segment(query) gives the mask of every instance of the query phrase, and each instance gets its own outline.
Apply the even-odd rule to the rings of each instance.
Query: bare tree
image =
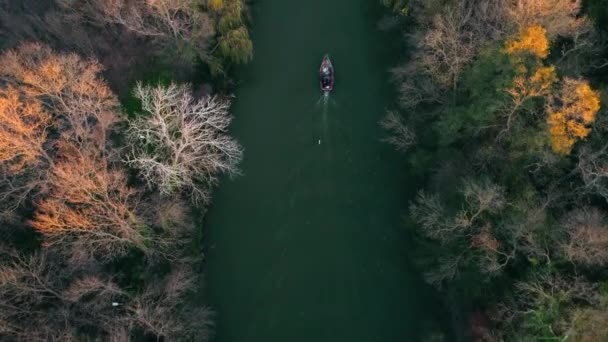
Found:
[[[505,15],[503,0],[490,0],[488,1],[457,1],[448,5],[439,5],[435,2],[423,2],[415,1],[413,4],[421,14],[421,25],[423,29],[413,34],[411,39],[416,47],[413,57],[407,64],[393,70],[393,74],[400,84],[401,98],[401,104],[407,108],[412,108],[421,103],[443,103],[446,92],[456,89],[462,72],[478,53],[481,47],[489,40],[498,40],[508,33],[508,29],[504,19]]]
[[[566,240],[559,245],[562,252],[568,260],[590,266],[604,266],[608,261],[608,230],[603,213],[598,208],[593,208],[583,207],[566,214],[561,225],[567,236]]]
[[[439,259],[438,266],[426,274],[427,281],[439,287],[444,282],[455,278],[458,274],[460,268],[473,265],[487,275],[493,275],[498,273],[514,258],[515,250],[512,241],[500,241],[496,238],[492,220],[492,216],[499,213],[506,206],[504,191],[501,187],[487,181],[481,181],[465,180],[461,191],[463,199],[462,204],[462,209],[454,214],[445,208],[437,195],[430,195],[420,192],[415,202],[410,205],[410,213],[419,226],[421,233],[425,236],[447,246],[454,244],[465,244],[471,247],[455,255],[451,252]]]
[[[114,170],[108,170],[106,165],[82,155],[56,164],[51,173],[50,178],[51,189],[46,197],[37,203],[36,212],[31,224],[35,229],[44,235],[46,245],[54,247],[69,255],[87,253],[104,261],[126,254],[130,248],[147,249],[145,233],[146,227],[136,213],[135,209],[138,201],[136,192],[127,186],[124,173]]]
[[[0,198],[5,205],[3,210],[10,212],[26,201],[38,198],[48,189],[49,170],[61,153],[75,149],[89,154],[94,158],[103,158],[105,151],[108,131],[116,119],[115,113],[118,107],[118,101],[100,77],[101,67],[96,61],[85,60],[74,54],[57,54],[45,45],[29,43],[4,53],[0,58],[3,67],[0,71],[0,76],[4,81],[7,88],[0,91],[3,105],[0,145],[0,154],[4,155],[0,171],[0,176],[3,181],[0,185]],[[52,126],[56,134],[50,136],[47,132]]]
[[[583,146],[578,153],[578,161],[576,171],[580,175],[584,185],[578,191],[583,194],[588,194],[601,196],[604,200],[608,201],[608,160],[606,160],[606,151],[608,148],[608,144],[607,144],[597,150],[593,150],[590,146]]]
[[[608,308],[604,305],[603,307],[595,308],[582,308],[574,311],[567,334],[568,334],[572,341],[604,341],[608,339]]]
[[[425,32],[420,41],[420,47],[424,52],[420,60],[420,65],[423,69],[425,74],[429,75],[444,88],[455,90],[461,73],[465,65],[474,57],[476,40],[475,42],[473,32],[469,31],[466,26],[467,22],[470,18],[471,13],[470,9],[464,8],[464,2],[457,7],[448,7],[442,14],[435,16],[432,24],[432,28]]]
[[[29,98],[10,85],[7,89],[0,89],[0,180],[0,202],[4,203],[0,206],[5,218],[24,202],[32,192],[42,191],[47,179],[47,167],[52,164],[52,159],[45,150],[45,143],[47,139],[47,131],[50,124],[50,117],[37,100]]]
[[[190,193],[194,202],[207,202],[210,198],[210,190],[218,181],[218,176],[222,173],[233,175],[238,173],[237,165],[242,157],[242,150],[238,143],[226,133],[231,120],[228,110],[231,103],[217,96],[207,96],[199,100],[193,99],[188,86],[172,84],[168,86],[158,86],[154,87],[138,84],[135,89],[135,96],[142,101],[142,108],[145,113],[142,117],[130,123],[128,134],[133,146],[132,152],[127,159],[127,163],[137,168],[143,178],[150,187],[158,187],[161,193],[168,195],[186,190]]]
[[[535,24],[540,25],[546,30],[549,39],[554,40],[558,36],[575,38],[589,32],[591,25],[590,21],[585,17],[579,15],[582,4],[582,0],[517,0],[515,1],[507,1],[505,8],[509,19],[513,22],[518,29],[523,29]]]
[[[415,134],[403,121],[402,117],[396,111],[389,111],[384,118],[380,121],[380,125],[392,135],[381,140],[392,145],[398,150],[403,152],[407,150],[415,144],[416,138]]]
[[[178,47],[184,42],[190,45],[202,56],[206,56],[207,41],[215,34],[211,19],[197,7],[195,2],[191,0],[154,0],[150,1],[140,0],[131,1],[127,0],[59,0],[60,5],[70,13],[70,17],[74,20],[91,23],[98,26],[115,25],[124,28],[140,36],[151,37],[166,42],[172,42],[174,46]]]
[[[63,137],[79,145],[88,145],[95,150],[103,150],[106,140],[107,131],[112,124],[116,122],[116,112],[118,108],[118,100],[105,83],[100,77],[102,66],[94,60],[85,60],[75,54],[58,54],[54,52],[47,46],[35,43],[28,43],[7,52],[0,57],[0,63],[4,66],[0,71],[0,76],[16,86],[28,96],[34,97],[40,100],[50,114],[54,116],[54,123],[57,129],[61,131]]]
[[[204,307],[189,311],[184,307],[185,295],[193,289],[195,278],[188,267],[178,267],[161,282],[153,282],[140,294],[133,299],[129,307],[131,324],[142,329],[147,333],[151,334],[158,339],[165,338],[173,340],[179,337],[196,336],[196,340],[207,341],[210,337],[210,332],[212,312],[209,308]]]
[[[548,322],[553,332],[558,335],[565,334],[570,328],[571,311],[578,306],[592,308],[600,304],[600,298],[596,284],[590,283],[582,277],[566,277],[545,272],[535,273],[530,279],[517,282],[515,286],[515,293],[510,301],[501,303],[494,318],[495,323],[506,331],[521,333],[520,321],[531,314],[541,312],[551,307],[561,311],[553,313],[555,319]]]
[[[106,323],[112,326],[120,324],[121,317],[118,312],[113,312],[111,301],[125,295],[113,282],[92,276],[76,277],[50,254],[43,251],[31,256],[25,256],[13,250],[2,256],[9,259],[0,265],[0,339],[35,341],[78,341],[76,332],[79,327],[94,325],[101,329],[102,336]]]
[[[0,163],[13,172],[18,172],[27,167],[38,163],[40,156],[46,154],[43,146],[47,138],[47,129],[50,124],[50,118],[39,102],[34,99],[28,98],[24,98],[17,89],[9,86],[7,89],[0,89]]]

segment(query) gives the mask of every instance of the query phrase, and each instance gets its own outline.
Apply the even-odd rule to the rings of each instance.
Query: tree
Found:
[[[35,43],[27,43],[5,53],[0,58],[0,63],[4,66],[0,71],[0,76],[23,92],[24,96],[35,98],[43,103],[45,109],[53,118],[54,127],[60,131],[62,138],[68,140],[84,149],[103,151],[105,147],[107,132],[111,125],[116,122],[116,114],[119,102],[100,76],[103,67],[95,60],[85,60],[75,54],[57,54],[48,46]]]
[[[140,36],[153,38],[165,43],[170,42],[173,47],[179,47],[185,44],[191,47],[202,57],[206,57],[207,42],[214,34],[213,26],[209,17],[196,6],[196,2],[191,0],[164,0],[142,1],[114,0],[59,0],[60,5],[71,13],[71,17],[75,20],[92,23],[101,27],[112,25],[121,27]]]
[[[606,160],[606,151],[608,148],[608,144],[606,144],[598,150],[594,150],[589,146],[583,146],[578,152],[578,162],[575,170],[581,177],[583,184],[580,190],[582,194],[598,195],[608,202],[608,160]]]
[[[535,98],[541,98],[549,95],[553,86],[557,81],[555,67],[551,66],[538,66],[531,75],[527,75],[528,69],[523,64],[515,67],[520,70],[514,78],[512,86],[504,90],[510,95],[512,101],[508,108],[503,115],[507,117],[506,126],[502,132],[508,132],[511,127],[514,116],[526,103]]]
[[[137,84],[134,95],[142,102],[143,115],[130,123],[128,133],[133,148],[127,159],[127,163],[137,168],[149,187],[159,189],[161,193],[167,195],[187,191],[194,202],[207,202],[210,198],[209,191],[218,181],[218,176],[222,173],[233,175],[238,173],[237,165],[242,157],[242,150],[236,141],[225,133],[232,119],[228,111],[230,102],[217,96],[207,96],[199,100],[193,98],[187,85],[172,84],[168,86],[158,86],[154,87]]]
[[[4,81],[6,86],[0,92],[2,111],[2,123],[0,135],[0,153],[2,157],[0,175],[3,181],[0,185],[0,197],[3,203],[3,211],[12,212],[27,200],[35,199],[47,190],[49,169],[60,153],[59,146],[73,145],[83,153],[89,153],[97,158],[105,153],[108,130],[116,121],[117,99],[100,77],[101,67],[96,61],[85,60],[74,54],[57,54],[47,46],[28,42],[0,56],[0,76]],[[58,134],[49,135],[51,129]]]
[[[107,165],[83,155],[75,155],[66,160],[56,163],[50,174],[50,189],[48,195],[36,203],[36,211],[30,225],[44,236],[46,246],[53,247],[70,256],[84,257],[93,256],[105,262],[126,254],[131,248],[137,248],[146,252],[146,227],[136,213],[137,195],[135,191],[127,186],[124,174],[117,170],[108,170]]]
[[[590,132],[589,125],[595,121],[597,113],[600,108],[600,98],[599,93],[591,88],[587,81],[565,78],[563,84],[561,94],[553,102],[550,107],[547,120],[552,147],[555,152],[559,154],[569,154],[577,140],[584,139]]]
[[[576,209],[565,215],[562,221],[561,226],[567,237],[560,245],[560,249],[567,259],[574,262],[589,266],[604,266],[608,261],[608,228],[606,224],[604,215],[598,208],[592,208],[585,207]]]
[[[429,75],[441,85],[447,88],[455,89],[464,66],[474,57],[476,44],[473,32],[467,29],[466,24],[470,18],[462,5],[458,7],[448,7],[442,14],[435,17],[433,21],[433,28],[425,33],[420,42],[420,47],[426,51],[421,59],[421,66],[425,71]]]
[[[515,1],[508,1],[505,7],[508,17],[520,30],[528,28],[534,25],[540,25],[545,31],[549,39],[553,40],[559,36],[566,37],[575,37],[585,33],[590,29],[590,21],[585,17],[579,15],[582,4],[582,0],[517,0]]]
[[[571,325],[571,313],[578,308],[593,308],[599,304],[597,286],[580,277],[569,277],[550,273],[545,270],[540,270],[524,280],[516,282],[514,296],[507,302],[503,302],[495,321],[498,325],[502,327],[508,340],[517,340],[562,339],[566,336]]]
[[[217,43],[211,50],[210,54],[213,55],[208,61],[212,74],[220,74],[224,73],[225,64],[228,62],[239,64],[248,62],[253,57],[253,47],[248,30],[244,22],[243,15],[243,4],[242,0],[212,0],[207,2],[208,7],[214,16],[217,23]]]
[[[28,97],[12,86],[0,90],[0,179],[2,179],[0,187],[0,201],[3,203],[1,207],[5,216],[11,213],[24,202],[31,193],[43,190],[46,179],[47,168],[53,162],[45,149],[45,145],[50,124],[50,117],[37,99]]]
[[[389,111],[384,118],[380,121],[380,125],[392,135],[382,140],[392,145],[398,150],[402,152],[408,150],[411,146],[415,144],[416,137],[414,132],[405,124],[399,114],[393,111]]]
[[[94,326],[98,329],[97,333],[102,336],[124,324],[121,313],[113,310],[112,301],[119,301],[126,296],[112,281],[91,275],[75,274],[69,268],[65,268],[58,257],[47,251],[42,251],[31,256],[26,256],[13,250],[3,250],[3,261],[0,265],[0,340],[46,341],[74,341],[81,340],[77,334],[79,328]]]
[[[47,138],[47,130],[50,123],[50,118],[48,114],[42,107],[40,103],[34,99],[25,97],[15,87],[10,86],[5,89],[0,89],[0,163],[7,168],[9,172],[18,172],[32,165],[36,165],[42,155],[47,153],[44,150],[44,144]]]
[[[549,42],[547,38],[546,31],[541,25],[532,25],[521,30],[519,35],[507,41],[506,46],[506,52],[511,55],[526,54],[530,54],[541,59],[547,58],[549,51]]]
[[[446,99],[446,92],[456,90],[463,72],[488,41],[494,41],[499,39],[509,32],[504,27],[504,4],[502,0],[490,0],[486,1],[453,1],[446,4],[442,1],[410,1],[410,7],[418,14],[417,18],[423,29],[409,36],[416,48],[411,59],[403,66],[394,69],[393,73],[400,85],[401,103],[405,108],[412,108],[421,103],[444,103]]]
[[[209,329],[212,324],[211,318],[213,313],[209,308],[205,307],[189,310],[184,305],[188,295],[193,289],[195,285],[195,276],[188,267],[182,267],[178,266],[163,279],[150,282],[148,286],[131,300],[128,307],[130,324],[141,329],[159,339],[177,340],[189,336],[201,341],[206,341],[210,338]]]
[[[447,252],[439,258],[436,266],[425,274],[427,281],[440,288],[444,281],[452,280],[462,267],[473,267],[488,275],[494,275],[501,271],[514,256],[514,248],[507,243],[500,243],[495,236],[497,230],[493,225],[493,216],[503,210],[506,205],[503,188],[487,181],[465,180],[461,189],[462,201],[462,209],[453,214],[446,208],[437,195],[428,195],[423,192],[419,193],[415,202],[410,205],[410,215],[418,223],[421,234],[430,239],[437,241]],[[461,249],[464,244],[469,249]]]

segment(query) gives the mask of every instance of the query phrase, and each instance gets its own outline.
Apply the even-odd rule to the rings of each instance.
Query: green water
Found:
[[[396,61],[395,39],[375,29],[381,12],[376,0],[261,0],[252,5],[255,59],[238,74],[232,133],[244,146],[245,158],[241,166],[244,175],[232,180],[225,179],[216,194],[206,222],[207,244],[206,293],[217,314],[216,342],[363,341],[415,341],[430,316],[428,297],[408,260],[405,233],[402,218],[414,185],[409,183],[403,157],[378,140],[383,134],[377,123],[394,98],[387,69]],[[318,68],[324,52],[333,58],[337,79],[335,91],[324,105],[318,86]]]

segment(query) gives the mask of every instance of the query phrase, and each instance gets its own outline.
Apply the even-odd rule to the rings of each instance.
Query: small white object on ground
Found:
[[[318,142],[319,146],[321,144],[321,140],[319,138]]]

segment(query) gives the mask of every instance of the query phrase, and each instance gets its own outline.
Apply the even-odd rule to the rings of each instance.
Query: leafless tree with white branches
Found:
[[[216,96],[207,96],[198,100],[194,99],[187,85],[149,86],[137,84],[134,94],[141,101],[143,112],[141,117],[131,122],[128,131],[128,135],[133,147],[125,162],[139,170],[142,177],[150,187],[159,189],[162,194],[168,195],[186,191],[190,193],[192,200],[196,203],[210,201],[210,189],[218,183],[218,176],[223,173],[235,176],[239,172],[237,166],[242,158],[242,150],[239,144],[226,133],[232,118],[229,113],[230,101]]]
[[[464,243],[471,247],[458,254],[447,253],[437,260],[437,266],[430,271],[426,272],[427,281],[440,288],[443,282],[454,279],[458,274],[460,268],[473,265],[485,274],[490,275],[498,274],[514,257],[515,249],[512,242],[499,241],[495,236],[497,228],[493,228],[492,215],[497,214],[506,207],[505,195],[503,188],[488,181],[465,180],[461,191],[463,198],[462,209],[453,215],[444,206],[439,196],[420,192],[415,202],[410,205],[410,212],[413,219],[418,222],[421,233],[425,236],[445,246],[454,243]]]
[[[406,151],[416,143],[416,135],[406,124],[401,116],[396,111],[389,111],[384,118],[380,121],[380,125],[389,132],[390,136],[381,140],[394,146],[398,150],[402,152]]]

